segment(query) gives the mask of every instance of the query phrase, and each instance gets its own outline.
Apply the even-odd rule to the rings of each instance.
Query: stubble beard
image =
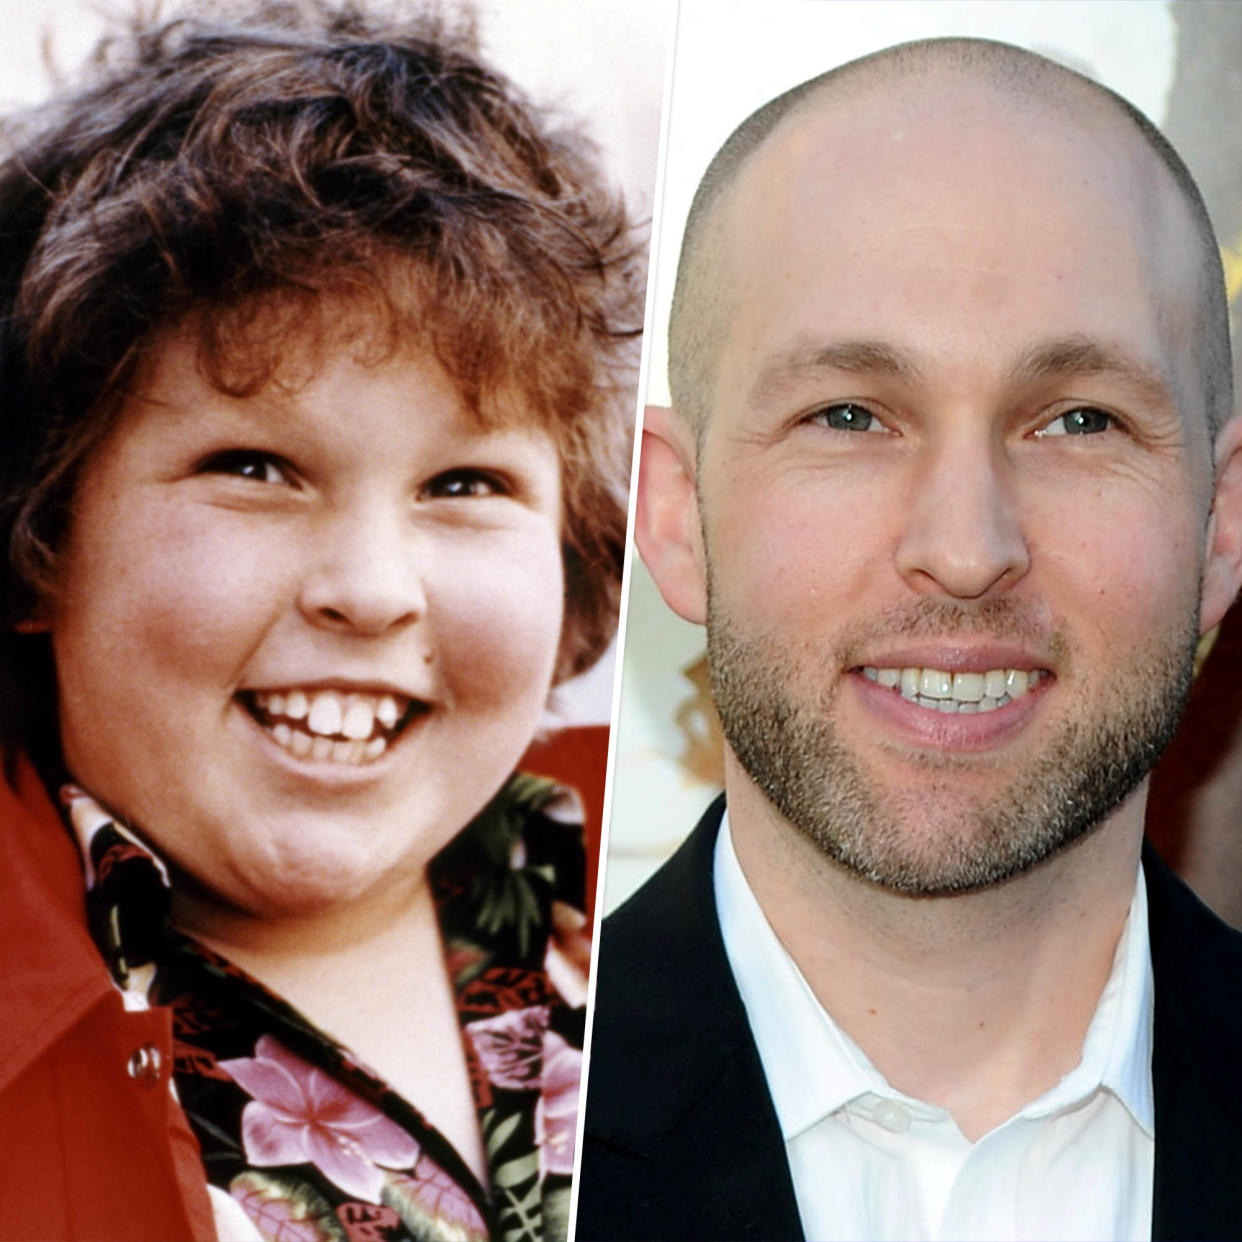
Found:
[[[1090,834],[1146,777],[1174,734],[1191,687],[1198,625],[1192,616],[1145,652],[1136,652],[1097,683],[1106,689],[1066,722],[1056,740],[1019,770],[996,767],[994,793],[967,799],[960,784],[961,768],[979,761],[929,752],[907,758],[917,777],[906,790],[886,786],[870,774],[833,721],[833,695],[849,656],[832,650],[810,661],[779,641],[746,633],[723,609],[709,581],[708,653],[712,692],[725,736],[742,767],[787,823],[843,869],[886,890],[915,898],[963,894],[995,887],[1031,869]],[[886,623],[886,629],[922,634],[978,632],[1010,637],[1026,632],[1022,618],[1002,600],[971,612],[951,602],[929,601]]]

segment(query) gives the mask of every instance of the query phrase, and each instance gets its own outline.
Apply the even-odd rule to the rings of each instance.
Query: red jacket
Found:
[[[87,930],[81,867],[76,849],[31,764],[21,758],[10,781],[0,781],[0,1235],[7,1239],[180,1242],[216,1239],[198,1144],[168,1088],[172,1061],[171,1019],[167,1010],[127,1013]]]

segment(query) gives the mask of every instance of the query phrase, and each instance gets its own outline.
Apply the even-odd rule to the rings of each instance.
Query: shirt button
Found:
[[[891,1100],[883,1100],[874,1107],[873,1115],[875,1122],[885,1129],[893,1133],[904,1133],[909,1129],[911,1122],[911,1116],[908,1110],[899,1102]]]
[[[151,1044],[146,1044],[134,1051],[129,1058],[127,1069],[129,1076],[142,1086],[151,1086],[158,1082],[160,1075],[161,1057],[158,1048]]]

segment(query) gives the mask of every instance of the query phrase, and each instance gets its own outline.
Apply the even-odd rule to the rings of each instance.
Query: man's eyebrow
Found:
[[[1050,379],[1110,375],[1121,379],[1149,404],[1177,409],[1177,402],[1168,379],[1160,370],[1120,346],[1079,335],[1038,344],[1024,353],[1013,370],[1013,379],[1020,384]]]
[[[1177,409],[1177,401],[1169,380],[1160,370],[1118,345],[1077,334],[1038,343],[1024,352],[1010,370],[1011,381],[1019,386],[1052,379],[1108,375],[1118,376],[1150,404]],[[759,406],[775,400],[797,384],[830,372],[877,376],[912,382],[920,380],[923,372],[910,354],[876,339],[792,346],[767,358],[750,387],[749,400]]]
[[[761,405],[778,398],[788,388],[826,372],[843,372],[852,374],[882,376],[909,381],[920,379],[920,370],[908,355],[880,341],[860,340],[807,345],[796,345],[773,355],[764,362],[750,389],[749,397],[753,403]]]

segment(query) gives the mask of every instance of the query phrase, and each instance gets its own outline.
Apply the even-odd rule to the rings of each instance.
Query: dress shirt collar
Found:
[[[771,928],[740,867],[732,844],[727,809],[714,852],[714,882],[721,929],[726,951],[749,1021],[784,1138],[788,1141],[855,1099],[869,1094],[905,1100],[921,1110],[929,1107],[896,1092],[825,1010]],[[1083,1100],[1102,1086],[1117,1096],[1147,1136],[1154,1134],[1154,1112],[1151,1071],[1153,991],[1144,878],[1140,867],[1127,921],[1114,956],[1113,967],[1086,1035],[1081,1063],[1050,1090],[1020,1110],[1024,1118],[1045,1116]]]

